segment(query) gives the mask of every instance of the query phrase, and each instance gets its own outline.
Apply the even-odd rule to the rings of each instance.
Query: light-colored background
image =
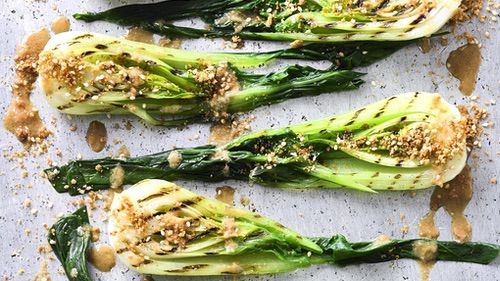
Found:
[[[37,88],[32,98],[45,121],[55,134],[49,139],[55,143],[47,155],[25,159],[29,174],[28,178],[22,179],[16,162],[0,156],[0,276],[9,276],[13,280],[32,280],[39,267],[42,257],[35,249],[45,241],[46,233],[43,223],[52,224],[57,213],[74,211],[75,207],[69,203],[75,199],[65,194],[57,194],[38,173],[47,165],[47,157],[61,164],[76,157],[80,153],[85,158],[102,157],[117,151],[121,144],[114,144],[113,140],[122,141],[134,155],[151,153],[177,146],[191,146],[205,144],[208,134],[209,124],[195,124],[183,129],[171,129],[146,126],[135,118],[98,116],[69,118],[50,108]],[[241,182],[225,182],[237,189],[236,202],[242,194],[249,196],[257,211],[275,219],[305,235],[326,236],[341,232],[353,240],[372,239],[382,233],[397,238],[403,238],[400,228],[405,224],[409,225],[409,232],[405,237],[416,237],[419,218],[427,212],[431,189],[419,191],[413,199],[408,192],[383,192],[377,195],[339,190],[322,190],[300,191],[266,188]],[[394,94],[410,91],[436,91],[452,102],[466,104],[470,101],[459,93],[457,80],[449,75],[444,65],[449,52],[465,42],[451,38],[449,46],[442,46],[435,42],[431,52],[423,55],[415,45],[399,52],[389,58],[362,70],[370,73],[364,77],[367,82],[360,90],[291,100],[280,104],[262,107],[252,112],[257,118],[251,125],[254,130],[294,123],[340,113]],[[49,23],[58,15],[67,15],[84,10],[96,10],[118,5],[117,1],[96,0],[80,1],[24,1],[0,0],[0,78],[1,112],[5,111],[10,99],[14,47],[24,35]],[[471,203],[465,212],[473,226],[473,240],[500,243],[500,194],[496,185],[490,184],[489,179],[499,174],[499,159],[498,125],[493,129],[487,129],[482,144],[478,168],[473,169],[474,193]],[[418,268],[414,261],[402,261],[344,267],[318,266],[287,274],[265,276],[240,277],[244,280],[420,280]],[[469,31],[477,37],[483,45],[482,62],[475,94],[479,96],[479,104],[498,98],[499,42],[498,32],[489,24],[468,23],[458,28],[457,33]],[[438,262],[431,274],[431,280],[500,280],[499,260],[488,266],[448,262]],[[88,148],[84,136],[89,122],[96,119],[106,123],[110,140],[102,153],[94,153]],[[126,30],[115,25],[101,23],[85,24],[71,20],[72,30],[83,30],[103,32],[117,36],[123,36]],[[119,264],[109,273],[101,274],[92,269],[93,280],[140,280],[140,277]],[[3,128],[0,132],[2,154],[7,154],[21,149],[21,145]],[[200,51],[221,50],[221,41],[185,42],[183,47]],[[214,196],[216,184],[207,184],[199,182],[179,182],[186,187],[207,196]],[[442,239],[451,239],[449,219],[442,209],[437,218]],[[60,265],[55,261],[48,264],[53,280],[66,280],[63,276],[55,272]],[[91,221],[106,232],[105,223],[101,222],[102,213],[96,212]],[[265,44],[247,42],[246,50],[268,50]],[[489,106],[490,120],[498,124],[497,106]],[[183,278],[171,277],[164,280],[217,280],[225,278]],[[23,208],[22,203],[27,197],[34,203],[31,208]],[[130,120],[135,128],[129,131],[124,129],[125,120]],[[55,156],[55,148],[62,150],[62,157]],[[73,123],[79,128],[74,132],[68,130]],[[491,39],[486,39],[484,32],[490,31]],[[39,210],[35,216],[29,212],[33,208]],[[102,235],[100,243],[108,241],[106,235]],[[24,275],[17,275],[20,269],[27,271]],[[400,213],[405,213],[405,221],[400,220]],[[27,228],[33,232],[29,235],[24,234]],[[122,129],[112,129],[118,123]],[[314,64],[324,67],[328,64]]]

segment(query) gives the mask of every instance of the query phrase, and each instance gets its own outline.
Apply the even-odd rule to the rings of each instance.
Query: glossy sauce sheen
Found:
[[[435,187],[434,191],[431,197],[430,210],[425,216],[421,218],[419,225],[419,233],[420,237],[432,239],[437,239],[440,234],[439,230],[435,223],[435,216],[437,211],[443,206],[451,218],[452,232],[454,239],[460,242],[465,242],[471,240],[472,229],[470,224],[464,214],[465,209],[472,197],[472,178],[470,172],[470,167],[466,166],[459,175],[442,187]],[[430,272],[435,262],[433,261],[425,261],[421,259],[419,263],[422,279],[424,281],[429,279]]]
[[[481,56],[479,46],[476,44],[468,44],[458,48],[458,49],[451,52],[447,60],[446,65],[450,73],[455,77],[460,80],[460,84],[459,88],[462,93],[467,96],[471,95],[475,88],[478,73],[481,61]]]
[[[419,40],[417,44],[418,44],[419,48],[420,49],[423,54],[424,52],[424,54],[429,52],[432,46],[431,47],[431,43],[430,38],[423,38]]]
[[[106,244],[103,244],[96,248],[92,248],[89,253],[89,262],[93,264],[99,271],[104,272],[108,272],[116,265],[116,261],[114,251],[112,247]]]
[[[149,32],[137,27],[134,27],[129,29],[127,34],[124,38],[133,41],[145,43],[150,43],[150,44],[154,43],[153,37],[153,33]]]
[[[234,197],[235,189],[229,186],[222,186],[216,188],[216,194],[215,198],[220,201],[232,206],[234,205]]]
[[[86,140],[90,148],[95,152],[99,152],[103,150],[107,142],[107,132],[106,128],[104,124],[98,121],[92,121],[89,125],[86,136]]]
[[[68,18],[64,16],[61,16],[57,18],[51,23],[51,30],[56,34],[64,32],[69,31],[70,27],[70,22]]]
[[[437,251],[437,244],[431,242],[417,241],[413,246],[413,251],[415,256],[419,258],[419,266],[421,274],[421,280],[424,281],[429,280],[430,273],[436,261]]]
[[[460,242],[470,241],[472,231],[470,223],[464,215],[464,211],[472,197],[472,178],[470,173],[470,169],[467,165],[459,175],[443,187],[436,187],[431,197],[430,212],[421,219],[419,227],[420,235],[424,237],[435,239],[440,235],[434,222],[434,218],[435,214],[439,208],[444,207],[451,218],[452,222],[452,232],[454,239]]]
[[[45,139],[49,134],[40,117],[37,110],[30,101],[30,95],[38,75],[36,67],[39,55],[50,38],[49,34],[47,29],[43,28],[29,35],[24,39],[22,44],[18,45],[16,49],[15,64],[15,76],[12,88],[12,101],[4,117],[4,125],[7,130],[15,135],[19,141],[28,146],[36,139]]]

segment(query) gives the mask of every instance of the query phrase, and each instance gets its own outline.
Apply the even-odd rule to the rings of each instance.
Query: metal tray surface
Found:
[[[192,146],[207,143],[210,124],[195,124],[181,129],[146,126],[136,118],[125,116],[112,116],[68,117],[51,108],[37,87],[31,98],[39,109],[42,117],[54,134],[50,139],[54,144],[47,154],[37,157],[28,157],[24,162],[30,175],[23,179],[17,162],[0,156],[0,227],[0,277],[7,277],[11,280],[32,280],[39,269],[42,257],[36,250],[39,245],[46,243],[46,224],[53,224],[57,214],[70,212],[76,209],[70,202],[76,199],[56,192],[39,174],[50,158],[58,165],[78,157],[93,158],[115,154],[122,144],[126,145],[133,155],[151,153],[177,146]],[[432,189],[418,191],[413,198],[410,192],[383,192],[371,194],[341,190],[291,190],[263,187],[242,182],[228,181],[223,184],[236,188],[235,201],[244,195],[248,196],[256,210],[307,236],[327,236],[343,232],[350,240],[369,240],[383,233],[397,238],[418,236],[418,221],[427,212]],[[440,92],[450,102],[468,104],[470,99],[458,92],[458,81],[449,74],[444,64],[449,53],[466,42],[450,37],[450,44],[444,47],[435,40],[431,51],[424,55],[416,46],[412,46],[366,68],[357,69],[369,73],[364,78],[367,82],[358,90],[296,99],[254,110],[255,120],[251,125],[253,130],[276,127],[341,113],[395,94],[412,91]],[[50,23],[55,17],[86,10],[98,10],[123,4],[117,1],[93,0],[82,1],[32,0],[25,1],[1,0],[0,25],[0,106],[3,113],[10,102],[14,47],[27,34]],[[498,125],[485,131],[477,165],[473,168],[474,192],[471,202],[465,212],[473,227],[473,240],[500,243],[500,193],[490,179],[499,174],[499,115],[495,105],[486,107],[491,115],[489,119]],[[395,262],[339,267],[324,265],[278,275],[238,277],[239,280],[420,280],[419,269],[415,261],[400,260]],[[487,24],[471,22],[458,27],[455,31],[458,35],[468,30],[482,42],[482,63],[475,92],[480,105],[499,98],[499,36],[491,22]],[[431,280],[500,280],[499,258],[489,266],[452,262],[438,262],[431,274]],[[85,141],[86,128],[91,120],[99,120],[107,125],[109,141],[105,149],[99,153],[92,152]],[[71,19],[71,30],[101,32],[122,37],[127,30],[112,24],[100,23],[85,24]],[[90,267],[94,280],[142,280],[140,276],[119,263],[110,273],[101,273]],[[221,40],[190,40],[183,43],[183,48],[202,51],[222,49]],[[2,128],[0,133],[2,155],[22,149],[15,137]],[[181,181],[181,185],[205,196],[214,197],[217,184]],[[450,219],[441,209],[436,217],[441,234],[440,239],[451,239]],[[107,243],[105,214],[96,210],[91,217],[92,223],[99,226],[102,232],[100,243]],[[233,280],[233,277],[162,277],[157,280]],[[243,50],[268,50],[280,45],[247,41]],[[60,265],[56,260],[49,263],[52,280],[67,280],[57,271]],[[404,224],[409,225],[409,233],[403,236],[400,230]],[[31,208],[23,208],[23,202],[28,197],[32,202]],[[134,127],[131,131],[123,128],[128,119]],[[318,67],[328,67],[328,62],[312,63]],[[281,65],[275,62],[267,69],[273,69]],[[62,150],[62,156],[56,156],[55,148]],[[75,124],[78,129],[73,132],[68,129]],[[485,31],[490,31],[490,39],[485,38]],[[113,129],[114,124],[119,124],[121,129]],[[26,228],[32,230],[28,236],[25,232]],[[21,269],[25,270],[24,275],[18,275]],[[406,215],[404,220],[399,219],[401,214]]]

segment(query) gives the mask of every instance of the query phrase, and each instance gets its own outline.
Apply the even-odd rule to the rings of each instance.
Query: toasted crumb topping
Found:
[[[458,10],[454,16],[451,20],[453,22],[465,22],[470,20],[480,15],[481,10],[483,6],[483,0],[462,0]]]
[[[204,92],[209,95],[209,103],[211,110],[211,117],[220,122],[224,123],[228,120],[229,116],[227,112],[227,107],[229,101],[227,95],[232,92],[238,91],[240,87],[238,79],[227,63],[221,63],[218,65],[203,65],[199,68],[189,69],[189,71],[194,77],[196,82],[198,82]]]
[[[404,128],[398,131],[394,131],[389,134],[385,134],[381,137],[373,136],[353,140],[350,134],[344,134],[340,136],[338,141],[342,147],[353,149],[368,149],[372,151],[376,151],[383,150],[388,151],[390,156],[396,158],[418,160],[421,165],[443,165],[463,150],[464,147],[471,148],[478,145],[474,140],[482,133],[482,128],[477,124],[488,115],[485,111],[476,108],[474,115],[470,115],[465,108],[461,108],[462,118],[459,120],[440,120],[439,122],[427,123],[422,123],[409,128]]]
[[[48,41],[50,37],[47,29],[43,28],[38,31],[26,36],[21,44],[16,47],[15,64],[15,75],[12,87],[12,101],[5,113],[3,121],[6,129],[12,133],[24,144],[26,148],[31,148],[32,145],[39,146],[47,145],[43,142],[51,133],[45,126],[40,118],[38,110],[30,101],[30,97],[33,86],[38,76],[37,69],[39,55]]]

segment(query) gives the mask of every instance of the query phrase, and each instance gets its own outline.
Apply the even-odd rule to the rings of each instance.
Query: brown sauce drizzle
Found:
[[[116,265],[116,261],[114,251],[112,247],[106,244],[103,244],[96,248],[94,247],[90,250],[88,258],[90,263],[94,265],[95,268],[102,272],[108,272]]]
[[[435,214],[442,206],[451,218],[452,230],[453,238],[459,242],[470,241],[472,230],[471,226],[464,214],[465,209],[472,197],[472,178],[470,172],[470,167],[466,166],[455,178],[447,183],[442,187],[436,186],[431,197],[430,210],[425,216],[421,218],[419,225],[419,233],[420,237],[432,239],[437,239],[440,233],[435,223]],[[417,253],[416,247],[414,245],[414,252],[420,259],[419,263],[422,275],[422,280],[428,280],[430,272],[435,262],[423,260]]]
[[[216,194],[215,198],[220,201],[232,206],[234,205],[234,197],[235,189],[229,186],[222,186],[216,188]]]
[[[420,237],[423,237],[431,239],[436,239],[439,237],[440,233],[435,223],[435,216],[436,212],[432,210],[425,215],[425,216],[421,218],[419,225],[419,233]]]
[[[470,167],[466,166],[459,175],[442,187],[436,187],[431,197],[430,212],[421,219],[419,226],[420,236],[428,238],[435,239],[439,236],[439,231],[438,231],[434,221],[435,214],[439,208],[444,207],[447,212],[450,216],[452,220],[452,232],[454,239],[460,242],[470,241],[472,231],[470,223],[464,215],[464,211],[472,197],[472,178],[470,172]]]
[[[179,38],[171,38],[163,37],[159,39],[158,44],[159,46],[164,47],[179,49],[181,48],[182,44],[182,40]]]
[[[451,52],[447,60],[446,65],[450,73],[455,77],[460,80],[460,84],[459,89],[465,96],[470,96],[474,90],[481,61],[481,57],[480,50],[478,44],[466,44]]]
[[[417,44],[422,53],[428,53],[432,47],[431,44],[430,38],[423,38],[419,40]]]
[[[416,241],[413,246],[413,252],[415,256],[419,258],[419,266],[421,274],[421,280],[424,281],[429,280],[430,273],[436,261],[437,251],[438,250],[436,242],[422,241]]]
[[[56,34],[69,31],[70,27],[70,22],[68,18],[64,16],[59,16],[58,18],[54,19],[54,20],[51,24],[51,30]]]
[[[39,55],[50,38],[48,31],[45,27],[25,37],[21,44],[17,46],[15,60],[15,76],[12,88],[12,101],[5,114],[4,119],[4,125],[7,130],[12,133],[27,147],[46,138],[50,133],[43,123],[37,110],[30,101],[30,96],[34,83],[38,77],[37,68],[37,63]]]
[[[125,39],[126,39],[138,42],[147,43],[151,44],[154,43],[153,37],[153,33],[144,30],[138,27],[133,27],[128,30],[127,36],[126,34]]]
[[[218,123],[213,125],[210,128],[209,143],[214,144],[223,144],[228,142],[234,137],[232,128],[231,124],[222,124]]]
[[[91,149],[95,152],[99,152],[103,150],[106,145],[107,141],[107,132],[106,128],[104,124],[98,121],[92,121],[89,125],[86,135],[86,139],[87,143]]]

